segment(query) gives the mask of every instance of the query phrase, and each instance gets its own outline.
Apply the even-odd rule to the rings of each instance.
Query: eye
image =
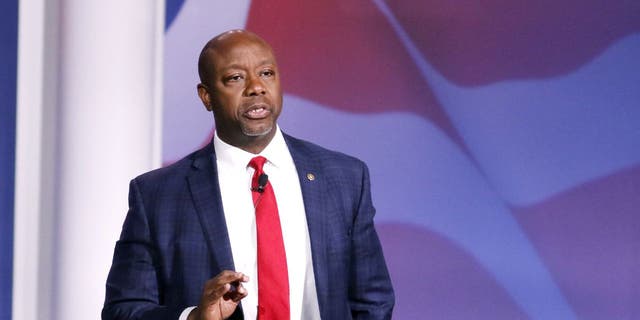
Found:
[[[275,76],[275,71],[274,71],[270,69],[265,69],[260,72],[260,76],[263,77],[267,77],[267,78]]]
[[[239,74],[232,74],[224,79],[226,83],[233,82],[238,82],[244,79],[243,75]]]

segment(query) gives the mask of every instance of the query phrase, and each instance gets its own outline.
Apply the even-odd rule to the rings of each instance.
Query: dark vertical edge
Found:
[[[16,130],[17,65],[18,27],[18,0],[5,0],[0,3],[0,61],[3,66],[0,72],[0,319],[11,320],[12,306],[13,242],[15,167]]]

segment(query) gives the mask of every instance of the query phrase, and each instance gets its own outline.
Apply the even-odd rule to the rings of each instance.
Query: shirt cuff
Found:
[[[187,320],[189,315],[192,310],[196,308],[197,307],[193,306],[185,309],[183,311],[180,315],[178,320]]]

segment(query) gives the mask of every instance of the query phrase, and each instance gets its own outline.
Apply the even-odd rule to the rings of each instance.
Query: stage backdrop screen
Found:
[[[210,141],[214,122],[196,96],[197,72],[196,61],[203,44],[213,36],[231,28],[249,28],[272,44],[278,59],[285,96],[280,125],[286,133],[362,158],[370,167],[377,225],[397,296],[396,319],[640,319],[640,109],[640,1],[581,0],[461,1],[439,0],[334,0],[312,1],[282,0],[168,0],[165,45],[163,160],[169,164]]]

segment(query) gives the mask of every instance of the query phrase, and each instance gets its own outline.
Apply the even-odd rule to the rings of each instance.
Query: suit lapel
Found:
[[[192,166],[192,170],[188,178],[189,187],[209,249],[212,254],[215,268],[217,266],[218,270],[211,270],[216,274],[222,270],[235,270],[231,248],[222,203],[218,181],[217,168],[215,164],[216,159],[213,144],[211,143],[196,154]]]
[[[327,192],[324,190],[328,187],[323,181],[323,172],[320,163],[307,148],[295,139],[287,135],[283,135],[289,148],[290,153],[294,161],[299,178],[304,204],[310,240],[318,301],[322,318],[326,318],[326,312],[327,308],[331,308],[328,301],[328,294],[330,289],[328,286],[330,276],[327,272],[327,248],[325,239],[327,238],[326,230],[327,224],[325,220],[324,207],[326,203],[323,199]]]

